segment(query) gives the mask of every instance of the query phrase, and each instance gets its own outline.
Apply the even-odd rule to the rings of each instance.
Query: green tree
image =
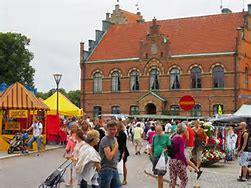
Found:
[[[33,58],[33,54],[26,48],[29,45],[30,41],[27,37],[21,34],[7,32],[9,33],[1,33],[0,31],[0,83],[4,82],[7,84],[11,84],[17,82],[19,82],[23,84],[27,84],[31,86],[33,86],[34,82],[34,76],[35,70],[30,66],[30,62]]]
[[[78,107],[80,107],[80,90],[75,90],[73,91],[69,91],[67,95],[67,96],[71,102],[77,106]]]

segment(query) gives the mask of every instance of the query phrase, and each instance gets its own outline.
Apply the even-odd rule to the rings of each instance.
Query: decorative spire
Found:
[[[139,3],[138,3],[134,6],[136,6],[137,13],[140,12]]]

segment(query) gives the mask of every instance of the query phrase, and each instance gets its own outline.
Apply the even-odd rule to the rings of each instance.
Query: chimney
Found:
[[[115,7],[115,11],[119,11],[119,7],[120,8],[118,3],[117,5],[116,3]]]
[[[84,42],[80,42],[80,65],[83,61],[84,55]]]
[[[110,19],[110,13],[106,13],[106,21],[109,21]]]

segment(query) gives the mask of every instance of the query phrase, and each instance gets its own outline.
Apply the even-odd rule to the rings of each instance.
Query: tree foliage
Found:
[[[21,34],[7,32],[9,33],[1,33],[0,31],[0,83],[12,84],[13,83],[18,82],[32,86],[33,86],[34,82],[34,76],[35,70],[30,66],[30,62],[33,58],[33,54],[26,48],[29,45],[30,41],[27,37]]]

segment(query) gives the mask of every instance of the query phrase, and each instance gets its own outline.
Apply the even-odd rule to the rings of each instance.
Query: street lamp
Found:
[[[57,74],[53,74],[53,76],[57,86],[57,91],[56,89],[57,93],[57,109],[56,107],[57,111],[57,116],[58,114],[59,100],[58,101],[59,97],[59,92],[58,91],[59,89],[59,85],[62,75],[63,74],[55,73]]]
[[[208,112],[210,114],[208,114],[210,118],[211,114],[211,103],[212,97],[210,96],[208,96]]]

